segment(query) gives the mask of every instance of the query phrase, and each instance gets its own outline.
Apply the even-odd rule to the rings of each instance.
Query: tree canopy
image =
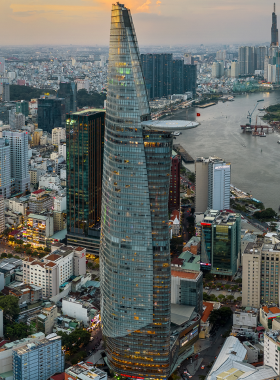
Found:
[[[11,101],[20,100],[24,100],[29,101],[33,98],[38,98],[45,93],[55,94],[55,91],[47,89],[40,89],[32,87],[26,86],[14,85],[10,85],[10,99]]]
[[[104,104],[104,100],[106,99],[106,94],[104,93],[91,92],[87,92],[87,90],[83,89],[82,89],[77,92],[77,106],[80,108],[88,106],[90,107],[94,107],[103,108]]]
[[[259,219],[268,220],[272,219],[277,216],[276,212],[271,208],[267,208],[267,209],[260,211],[255,212],[253,215],[256,219]]]
[[[7,336],[10,340],[15,339],[22,339],[28,337],[32,332],[29,326],[24,323],[11,323],[13,324],[9,324],[5,325],[5,336]]]
[[[213,309],[209,317],[209,322],[212,324],[216,324],[225,325],[227,321],[231,316],[232,315],[232,311],[231,308],[227,307],[222,307],[219,309]]]
[[[60,331],[56,333],[62,337],[62,346],[66,347],[67,351],[70,351],[70,353],[77,351],[77,346],[78,348],[81,344],[86,345],[89,343],[91,335],[88,331],[81,329],[77,329],[68,335],[69,334],[65,333]]]
[[[8,296],[1,296],[0,299],[0,308],[4,309],[3,310],[3,314],[4,318],[8,320],[13,321],[18,317],[20,310],[17,297],[10,295],[6,295]]]

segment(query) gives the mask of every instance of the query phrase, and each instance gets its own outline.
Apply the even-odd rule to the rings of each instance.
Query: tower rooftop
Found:
[[[145,129],[153,130],[157,130],[165,132],[174,132],[180,130],[184,130],[193,128],[198,127],[199,123],[193,121],[181,120],[148,120],[150,121],[145,121],[141,123],[141,126],[147,128]]]

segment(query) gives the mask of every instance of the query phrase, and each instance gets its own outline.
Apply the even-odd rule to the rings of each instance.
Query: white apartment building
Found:
[[[62,212],[62,211],[66,210],[66,196],[57,196],[55,197],[54,198],[54,211]]]
[[[10,145],[10,157],[11,177],[15,179],[15,189],[17,193],[23,193],[30,190],[30,178],[28,168],[28,132],[24,131],[3,131],[3,137],[9,141]]]
[[[39,188],[42,188],[56,190],[60,190],[61,186],[60,187],[61,182],[59,176],[55,174],[46,174],[42,176],[41,176],[39,180]]]
[[[251,310],[247,312],[248,311],[236,310],[233,314],[233,325],[238,326],[244,326],[253,327],[257,327],[258,321],[258,313],[256,308],[255,310]]]
[[[77,83],[77,92],[82,89],[87,89],[85,90],[89,91],[89,80],[87,79],[77,79],[76,78],[75,83]]]
[[[63,156],[66,161],[66,145],[64,142],[63,144],[59,144],[58,149],[58,151],[59,155]]]
[[[272,367],[279,376],[280,374],[280,364],[279,366],[280,360],[280,331],[278,330],[269,330],[271,331],[266,331],[264,334],[264,365],[266,365]]]
[[[59,146],[60,144],[60,140],[65,140],[66,138],[66,130],[67,129],[59,127],[61,128],[54,128],[52,131],[52,144],[56,146]]]
[[[23,283],[33,284],[41,287],[42,289],[43,296],[49,298],[55,296],[59,293],[59,287],[68,280],[73,275],[78,276],[86,273],[86,250],[80,247],[75,248],[71,247],[62,246],[62,248],[54,251],[49,255],[45,256],[42,261],[32,258],[26,258],[23,262]]]
[[[87,327],[89,324],[92,318],[97,314],[98,310],[92,305],[88,302],[82,301],[71,297],[67,297],[67,298],[62,299],[62,309],[63,315],[66,315],[76,319],[79,321],[83,321],[84,326]]]
[[[21,201],[17,198],[13,198],[8,200],[8,206],[10,211],[21,213],[23,215],[27,214],[26,213],[26,210],[28,206],[28,202],[27,201],[23,202]]]
[[[0,196],[0,234],[2,234],[5,229],[5,201],[3,196]]]
[[[4,197],[5,198],[9,198],[11,194],[11,171],[10,158],[11,160],[10,153],[10,146],[8,141],[5,141],[5,138],[0,138],[0,195]]]

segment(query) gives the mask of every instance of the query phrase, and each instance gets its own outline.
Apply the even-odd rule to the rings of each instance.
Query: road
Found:
[[[212,362],[213,362],[218,355],[223,345],[225,340],[222,336],[224,333],[230,329],[232,325],[231,319],[225,326],[219,328],[219,329],[214,337],[209,339],[211,343],[211,349],[207,348],[201,351],[199,356],[197,360],[203,359],[196,373],[192,376],[192,380],[200,380],[198,376],[206,376],[210,370],[207,366]],[[187,371],[187,367],[190,363],[191,359],[186,359],[181,365],[179,369],[181,376],[186,369]],[[203,364],[205,367],[204,369],[200,369]],[[207,342],[204,341],[202,344]]]

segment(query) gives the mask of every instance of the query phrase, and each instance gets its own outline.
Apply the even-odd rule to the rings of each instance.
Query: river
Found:
[[[249,133],[243,133],[240,127],[241,124],[246,124],[248,111],[252,112],[258,99],[264,99],[259,105],[254,113],[252,119],[252,124],[255,124],[256,115],[262,115],[258,108],[266,107],[273,104],[280,103],[280,91],[268,93],[263,93],[240,95],[236,96],[234,102],[220,102],[216,105],[205,109],[195,108],[190,108],[186,110],[180,110],[169,119],[180,119],[195,120],[201,123],[197,128],[185,131],[173,142],[181,144],[192,157],[200,157],[217,156],[231,163],[231,183],[235,186],[246,192],[250,193],[256,198],[262,201],[266,207],[271,207],[278,212],[278,208],[280,204],[280,144],[276,144],[280,137],[279,133],[276,132],[267,134],[267,137],[257,137],[253,136]],[[194,164],[186,166],[194,172]],[[198,112],[202,115],[199,117],[195,117]],[[261,121],[258,117],[258,125]]]

